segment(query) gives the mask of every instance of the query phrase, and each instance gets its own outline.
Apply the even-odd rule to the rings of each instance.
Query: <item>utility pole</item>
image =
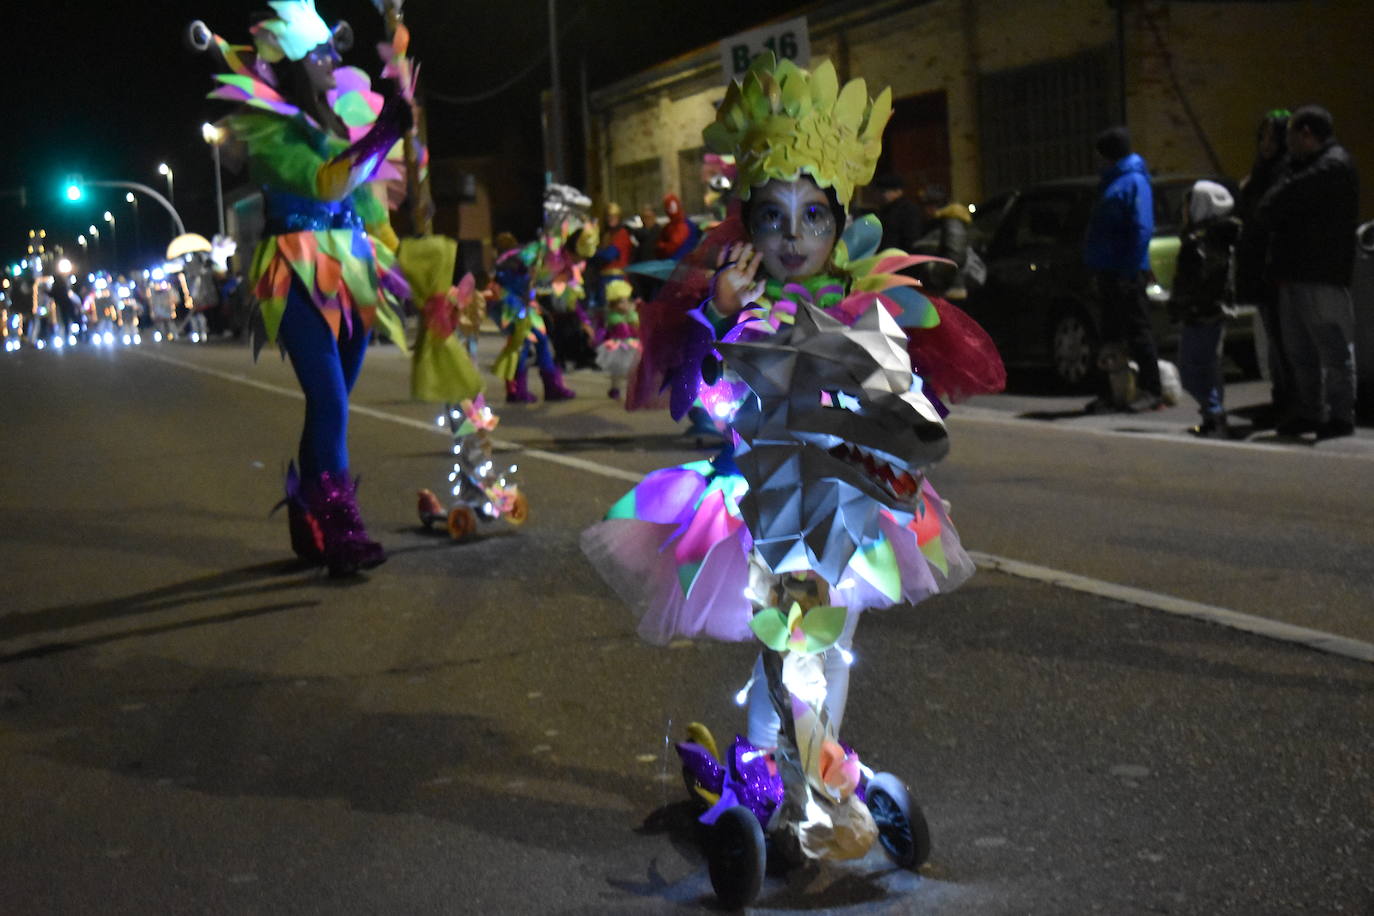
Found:
[[[412,97],[410,101],[414,115],[414,124],[403,137],[403,151],[406,174],[408,207],[412,234],[420,238],[433,234],[433,207],[427,180],[420,179],[416,137],[422,138],[423,110]],[[412,78],[412,64],[408,56],[409,30],[404,24],[401,9],[401,0],[385,0],[386,34],[393,47],[393,60],[398,72],[397,82],[399,87],[408,87]]]
[[[548,0],[549,36],[551,77],[550,128],[550,141],[553,147],[552,168],[554,182],[561,183],[565,180],[563,108],[558,46],[556,0]]]

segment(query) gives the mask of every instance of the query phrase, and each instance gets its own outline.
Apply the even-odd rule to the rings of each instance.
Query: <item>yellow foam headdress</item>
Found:
[[[314,0],[269,0],[269,5],[277,15],[258,23],[251,28],[258,56],[269,63],[275,63],[283,59],[299,61],[317,46],[331,40],[333,34],[315,10]]]
[[[732,81],[715,119],[703,132],[704,144],[713,152],[736,156],[741,197],[748,198],[751,188],[773,179],[794,181],[805,171],[821,188],[832,187],[841,204],[848,204],[856,187],[871,181],[881,147],[881,134],[892,112],[890,87],[870,101],[865,80],[856,77],[841,88],[833,65],[825,59],[810,73],[785,59],[779,62],[770,51],[756,58],[741,81]]]

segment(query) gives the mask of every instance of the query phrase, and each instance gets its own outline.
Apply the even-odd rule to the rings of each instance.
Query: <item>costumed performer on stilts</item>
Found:
[[[763,642],[767,646],[739,700],[748,704],[748,738],[737,738],[727,767],[708,730],[696,724],[679,750],[708,802],[707,823],[727,804],[747,804],[765,825],[786,789],[787,816],[780,819],[806,856],[861,856],[873,839],[872,820],[855,800],[860,770],[852,750],[836,743],[846,704],[853,635],[861,611],[917,602],[956,587],[974,571],[944,504],[923,473],[948,450],[942,401],[1001,388],[1006,377],[996,350],[978,325],[950,304],[924,295],[899,271],[930,258],[877,249],[882,229],[871,215],[846,227],[846,208],[857,186],[871,179],[891,106],[889,89],[871,101],[862,78],[840,87],[828,60],[810,73],[766,53],[731,87],[703,136],[708,150],[737,157],[742,218],[723,221],[641,315],[642,357],[635,384],[642,404],[666,385],[676,419],[698,398],[724,431],[724,447],[715,458],[651,473],[582,536],[584,553],[639,618],[639,635],[658,646],[681,636]]]
[[[246,146],[250,178],[263,188],[267,221],[250,272],[260,306],[260,335],[279,344],[290,359],[307,404],[298,454],[299,476],[294,465],[288,470],[286,503],[293,550],[304,560],[326,565],[331,575],[346,575],[384,562],[384,548],[369,536],[359,515],[346,438],[350,393],[359,373],[374,324],[404,347],[401,324],[384,297],[384,291],[406,296],[405,281],[391,267],[396,241],[385,206],[372,182],[400,177],[387,160],[413,121],[406,88],[383,102],[361,70],[341,66],[340,52],[351,46],[351,30],[342,22],[332,31],[317,14],[313,0],[271,0],[274,15],[252,25],[253,47],[231,46],[199,22],[191,25],[191,44],[201,49],[215,48],[228,71],[214,76],[220,86],[210,96],[243,103],[242,109],[225,120],[229,129]]]

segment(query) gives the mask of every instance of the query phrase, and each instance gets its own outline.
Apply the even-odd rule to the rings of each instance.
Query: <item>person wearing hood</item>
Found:
[[[1224,390],[1220,362],[1225,318],[1235,302],[1232,261],[1241,223],[1233,216],[1234,200],[1228,189],[1214,181],[1198,180],[1184,197],[1184,224],[1169,307],[1170,319],[1183,323],[1179,344],[1179,369],[1183,388],[1197,401],[1202,421],[1189,430],[1193,435],[1208,438],[1229,438],[1224,403]]]
[[[1279,322],[1282,328],[1282,343],[1291,373],[1294,415],[1279,424],[1276,431],[1288,437],[1314,432],[1319,439],[1348,436],[1354,433],[1356,376],[1353,351],[1354,317],[1350,288],[1355,262],[1355,235],[1358,218],[1358,176],[1350,154],[1334,139],[1332,115],[1322,107],[1310,105],[1295,109],[1287,124],[1288,171],[1265,195],[1258,205],[1257,219],[1269,233],[1268,278],[1277,285]]]
[[[1137,367],[1136,387],[1138,395],[1129,406],[1132,410],[1156,410],[1162,403],[1162,389],[1156,345],[1153,336],[1146,293],[1149,264],[1149,243],[1154,231],[1153,198],[1147,162],[1132,150],[1126,127],[1112,127],[1100,133],[1095,142],[1096,150],[1106,163],[1084,244],[1084,262],[1093,273],[1101,310],[1101,334],[1103,346],[1123,344]],[[1109,392],[1087,405],[1089,413],[1116,409]]]

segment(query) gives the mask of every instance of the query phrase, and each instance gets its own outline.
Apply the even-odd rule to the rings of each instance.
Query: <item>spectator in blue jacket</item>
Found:
[[[1093,273],[1101,314],[1101,333],[1103,346],[1123,346],[1137,366],[1136,398],[1128,407],[1133,410],[1156,410],[1162,403],[1158,357],[1151,327],[1146,289],[1149,269],[1148,248],[1154,229],[1152,189],[1145,159],[1133,152],[1126,127],[1113,127],[1102,132],[1096,139],[1096,149],[1105,163],[1084,246],[1084,262]],[[1094,400],[1086,407],[1091,413],[1118,408],[1109,393]]]

